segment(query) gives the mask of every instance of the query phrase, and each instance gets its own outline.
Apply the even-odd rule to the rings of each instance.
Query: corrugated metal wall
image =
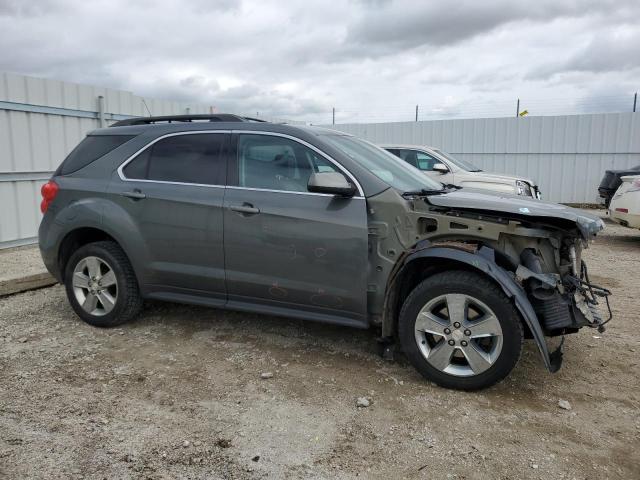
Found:
[[[40,198],[39,190],[59,164],[90,130],[99,128],[98,96],[104,97],[104,110],[107,124],[124,117],[136,116],[209,113],[211,107],[207,105],[176,102],[140,97],[130,92],[4,73],[0,74],[0,248],[34,242],[41,217],[39,208]]]
[[[528,176],[538,180],[545,198],[557,202],[594,202],[598,182],[606,168],[626,168],[640,163],[640,122],[634,113],[618,113],[574,116],[458,120],[373,124],[333,125],[327,127],[352,133],[375,142],[390,142],[433,145],[472,161],[485,170]],[[91,130],[99,127],[98,97],[103,96],[106,123],[125,116],[161,115],[191,113],[208,113],[211,107],[201,104],[191,104],[139,97],[130,92],[4,73],[0,78],[0,248],[34,241],[41,216],[39,210],[39,189],[72,148]]]
[[[635,113],[601,114],[518,118],[503,118],[364,124],[326,125],[326,127],[350,133],[377,143],[396,143],[435,146],[466,160],[470,160],[484,170],[524,176],[538,180],[544,199],[564,203],[595,203],[597,194],[597,187],[606,169],[621,169],[640,164],[640,116]]]

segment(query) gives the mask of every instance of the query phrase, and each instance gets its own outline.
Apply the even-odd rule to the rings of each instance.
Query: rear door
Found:
[[[226,151],[230,134],[223,132],[182,132],[161,137],[120,167],[117,179],[111,183],[110,189],[116,202],[125,210],[134,223],[141,241],[147,258],[143,263],[145,288],[151,290],[205,296],[222,304],[226,301],[223,244],[223,215],[222,211],[226,173]]]
[[[310,145],[293,138],[275,134],[242,133],[234,136],[232,143],[237,149],[229,168],[229,180],[224,203],[224,231],[225,260],[229,306],[261,305],[267,311],[279,314],[293,313],[317,320],[336,321],[358,325],[366,325],[366,284],[368,264],[366,202],[360,191],[354,198],[342,198],[331,195],[307,192],[307,184],[311,172],[343,171],[338,166]]]

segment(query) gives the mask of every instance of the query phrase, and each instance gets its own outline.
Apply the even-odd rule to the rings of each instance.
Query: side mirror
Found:
[[[448,173],[449,171],[448,167],[445,164],[441,163],[435,163],[432,168],[432,170],[438,172],[442,174]]]
[[[316,193],[321,193],[337,195],[345,197],[351,197],[355,194],[356,190],[355,186],[346,179],[345,176],[337,172],[315,172],[311,174],[308,183],[308,191]]]

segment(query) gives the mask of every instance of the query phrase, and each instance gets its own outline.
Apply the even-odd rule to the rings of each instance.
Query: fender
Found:
[[[495,251],[489,247],[483,246],[475,253],[449,247],[429,247],[414,251],[405,257],[401,270],[413,260],[425,258],[440,258],[463,263],[489,276],[501,287],[506,295],[512,300],[531,332],[541,354],[544,364],[550,372],[555,373],[561,366],[562,356],[560,348],[555,352],[550,354],[544,336],[542,328],[535,312],[525,292],[508,271],[499,266],[495,262]]]
[[[104,232],[115,240],[121,246],[131,263],[140,285],[144,283],[146,273],[144,266],[148,264],[146,246],[139,242],[140,235],[136,235],[138,228],[124,209],[107,199],[98,197],[93,197],[72,202],[60,209],[50,208],[40,225],[39,234],[39,245],[45,265],[49,271],[58,281],[62,281],[62,274],[57,265],[60,246],[69,233],[82,228],[93,228]],[[108,225],[103,222],[103,216],[106,211],[112,220]]]

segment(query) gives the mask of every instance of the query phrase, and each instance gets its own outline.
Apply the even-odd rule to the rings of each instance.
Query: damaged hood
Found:
[[[590,239],[604,228],[604,222],[600,218],[577,209],[558,204],[536,200],[514,195],[495,193],[488,193],[480,190],[462,189],[438,195],[431,195],[426,198],[427,202],[433,206],[447,208],[454,210],[475,211],[487,213],[506,214],[510,216],[527,219],[551,222],[558,219],[575,223],[584,238]]]

